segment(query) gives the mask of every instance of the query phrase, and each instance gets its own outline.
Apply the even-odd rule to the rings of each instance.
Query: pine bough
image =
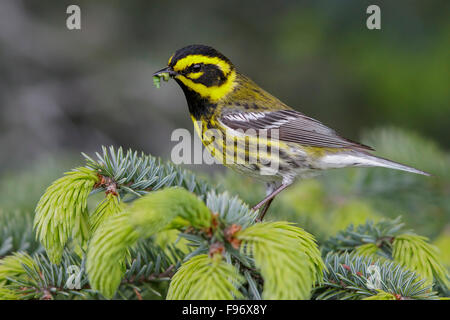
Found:
[[[322,255],[313,236],[291,223],[283,221],[256,223],[257,214],[238,198],[220,192],[191,173],[178,167],[147,155],[107,147],[94,159],[84,154],[86,164],[67,173],[48,188],[37,205],[34,226],[39,243],[29,238],[30,231],[22,230],[22,234],[17,234],[17,228],[10,227],[0,230],[0,252],[4,257],[0,261],[0,299],[269,299],[438,299],[448,285],[448,273],[437,259],[435,249],[422,237],[403,231],[403,226],[399,220],[381,222],[376,225],[369,223],[354,230],[350,227],[322,245]],[[378,271],[377,285],[372,285],[374,265]],[[90,210],[93,200],[102,193],[104,197]]]

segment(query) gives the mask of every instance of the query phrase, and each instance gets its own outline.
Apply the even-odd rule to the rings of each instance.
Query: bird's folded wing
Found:
[[[281,141],[297,143],[306,146],[336,148],[348,148],[360,150],[373,150],[372,148],[344,138],[339,136],[333,129],[329,128],[313,118],[308,117],[299,112],[292,110],[279,110],[267,112],[248,112],[236,111],[224,114],[218,119],[226,126],[235,130],[244,130],[253,129],[257,130],[266,128],[268,137],[272,136],[274,131],[278,129],[278,139]]]

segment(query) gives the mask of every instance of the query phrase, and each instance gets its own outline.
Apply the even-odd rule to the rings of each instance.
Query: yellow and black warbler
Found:
[[[275,196],[299,178],[327,169],[349,167],[382,167],[396,169],[426,175],[430,174],[413,168],[369,154],[372,148],[344,138],[318,121],[294,110],[258,86],[250,79],[237,71],[231,61],[212,47],[201,45],[191,45],[178,50],[170,57],[167,67],[155,73],[155,77],[164,77],[167,81],[167,75],[175,79],[185,94],[190,114],[197,132],[206,147],[214,157],[219,158],[223,164],[244,174],[260,178],[267,183],[267,196],[252,208],[256,210],[264,206],[258,218],[262,219]],[[212,130],[220,133],[224,139],[218,139],[217,133],[213,136],[206,134]],[[249,146],[256,141],[256,149]],[[231,157],[231,161],[222,161]]]

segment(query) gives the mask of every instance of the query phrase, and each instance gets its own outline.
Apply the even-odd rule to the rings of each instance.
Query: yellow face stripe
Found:
[[[193,79],[197,79],[203,75],[205,73],[203,72],[196,72],[194,73],[190,73],[185,76],[188,78]]]
[[[176,78],[179,80],[187,87],[198,93],[201,97],[208,98],[212,101],[215,102],[226,96],[228,93],[232,92],[235,86],[236,72],[233,70],[226,80],[222,85],[218,86],[210,86],[208,87],[200,83],[196,83],[189,79],[181,75],[177,75]]]
[[[169,58],[168,63],[168,65],[170,65],[173,57],[174,55],[174,54]]]
[[[193,64],[201,63],[206,64],[212,64],[216,65],[221,69],[225,76],[226,75],[231,72],[231,68],[230,64],[223,60],[217,57],[210,57],[202,55],[190,55],[183,58],[176,62],[176,63],[173,67],[174,70],[178,72],[183,70]],[[169,59],[169,63],[170,65],[170,61]]]

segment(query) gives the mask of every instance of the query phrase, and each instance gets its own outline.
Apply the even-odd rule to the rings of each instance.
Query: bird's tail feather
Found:
[[[375,164],[374,166],[382,167],[399,170],[413,173],[427,176],[431,176],[431,174],[421,170],[405,165],[384,158],[371,155],[367,154],[368,159],[376,163]]]
[[[345,153],[331,154],[327,155],[320,159],[321,165],[323,169],[329,168],[356,167],[381,167],[405,171],[418,174],[427,176],[431,176],[431,174],[387,159],[380,157],[374,156],[368,153],[364,152],[356,152],[352,153]]]

